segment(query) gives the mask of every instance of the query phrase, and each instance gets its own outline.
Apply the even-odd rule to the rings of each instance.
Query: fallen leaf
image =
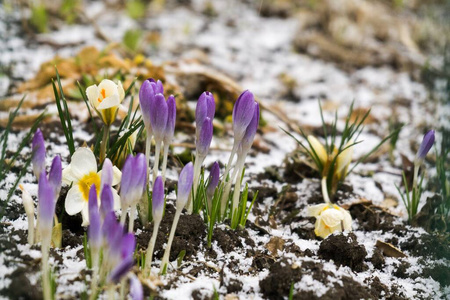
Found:
[[[402,252],[402,251],[391,244],[378,240],[377,241],[375,246],[382,251],[382,252],[385,256],[399,258],[408,256]]]
[[[282,239],[278,237],[272,237],[269,242],[265,245],[265,248],[269,250],[273,256],[278,256],[278,250],[282,251],[284,247],[285,241]]]

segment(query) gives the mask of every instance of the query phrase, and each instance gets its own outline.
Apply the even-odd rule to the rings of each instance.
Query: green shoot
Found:
[[[418,186],[414,186],[410,189],[408,186],[407,180],[404,172],[402,172],[403,181],[405,188],[405,193],[402,193],[399,187],[396,184],[396,187],[407,210],[408,216],[408,221],[410,222],[417,213],[418,207],[422,193],[423,190],[422,187],[424,176],[422,176],[419,182]]]
[[[183,249],[178,255],[177,260],[177,267],[180,268],[183,260],[185,256],[186,252],[187,251]]]

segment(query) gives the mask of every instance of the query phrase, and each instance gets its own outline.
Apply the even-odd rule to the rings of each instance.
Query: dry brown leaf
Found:
[[[385,256],[399,258],[406,257],[407,255],[402,252],[402,251],[391,244],[378,240],[377,241],[375,246],[382,251]]]
[[[273,256],[278,256],[278,250],[282,251],[284,248],[285,241],[283,239],[273,236],[270,240],[265,246],[265,248],[269,250]]]

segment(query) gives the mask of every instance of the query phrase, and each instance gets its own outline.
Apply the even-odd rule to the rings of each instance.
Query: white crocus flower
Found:
[[[89,148],[79,147],[72,156],[71,162],[63,171],[63,183],[69,185],[72,183],[72,188],[68,191],[65,202],[65,210],[70,215],[74,215],[80,212],[82,213],[83,221],[82,226],[89,226],[89,219],[88,204],[90,187],[95,184],[98,194],[100,193],[101,171],[97,172],[97,163],[93,152]],[[113,169],[113,175],[112,186],[116,185],[120,182],[121,176],[120,170],[114,166]],[[114,209],[116,210],[120,208],[120,198],[116,190],[112,188],[114,200]],[[101,201],[100,197],[97,198]]]
[[[124,98],[125,94],[124,90],[120,81],[117,84],[110,80],[105,79],[100,82],[99,86],[95,85],[89,86],[86,90],[87,96],[91,105],[96,111],[106,125],[111,125],[114,121],[116,117],[117,110]]]
[[[330,234],[336,231],[341,231],[346,230],[351,231],[352,219],[350,213],[346,210],[334,204],[321,204],[308,207],[308,215],[316,217],[315,230],[315,234],[320,237],[325,238]]]

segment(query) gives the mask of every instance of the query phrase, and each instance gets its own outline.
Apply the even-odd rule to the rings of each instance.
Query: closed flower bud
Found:
[[[172,141],[174,135],[176,118],[176,103],[175,99],[173,95],[172,95],[167,99],[168,115],[167,120],[164,137],[163,140],[165,145],[169,145]]]
[[[165,133],[165,129],[167,124],[168,112],[168,108],[166,100],[162,94],[156,94],[151,108],[150,119],[153,133],[156,141],[162,141],[164,137]]]
[[[207,189],[207,194],[208,198],[212,198],[214,195],[216,187],[217,188],[220,178],[220,168],[218,162],[214,162],[214,163],[211,168],[209,177],[209,181]]]
[[[213,95],[209,92],[207,91],[203,93],[202,93],[197,102],[195,117],[196,119],[196,133],[197,139],[198,139],[201,129],[206,118],[210,118],[212,120],[214,119],[215,111],[215,103]]]
[[[100,249],[102,243],[101,226],[100,213],[99,215],[98,204],[97,193],[95,185],[93,184],[90,189],[89,196],[89,223],[88,233],[89,243],[90,247],[96,251]]]
[[[246,155],[251,148],[255,136],[258,128],[260,116],[259,105],[256,101],[254,104],[255,108],[254,109],[253,117],[246,130],[239,147],[238,150],[238,154],[241,155]]]
[[[232,115],[233,119],[233,127],[235,143],[241,141],[244,136],[246,130],[252,119],[254,115],[255,104],[255,100],[253,95],[250,91],[246,90],[239,97],[236,102],[234,106]]]
[[[34,175],[35,175],[38,180],[40,177],[41,172],[45,171],[45,156],[46,152],[44,140],[42,132],[38,129],[37,129],[34,135],[32,142],[32,162]]]
[[[193,166],[192,162],[189,162],[182,170],[179,176],[178,185],[177,201],[176,202],[177,209],[182,208],[185,206],[188,200],[191,191],[193,180]]]
[[[435,140],[435,131],[433,130],[429,130],[425,135],[418,151],[416,155],[416,157],[415,161],[420,164],[428,153],[433,145]]]
[[[55,192],[55,198],[57,199],[59,195],[61,189],[62,181],[62,169],[61,160],[60,156],[55,156],[52,162],[48,177],[49,182],[52,186]]]
[[[130,279],[130,295],[132,300],[143,300],[144,296],[143,289],[142,285],[140,281],[135,274],[131,274]]]
[[[39,210],[39,230],[42,237],[46,236],[50,239],[51,235],[53,221],[53,217],[55,210],[56,201],[55,196],[55,192],[52,185],[48,181],[45,172],[42,172],[39,179],[38,188]]]
[[[147,179],[147,170],[145,158],[144,154],[138,153],[135,158],[131,155],[129,155],[125,162],[124,166],[122,170],[122,174],[120,194],[121,199],[122,207],[126,207],[131,205],[137,202],[142,196],[145,191],[146,187]]]

